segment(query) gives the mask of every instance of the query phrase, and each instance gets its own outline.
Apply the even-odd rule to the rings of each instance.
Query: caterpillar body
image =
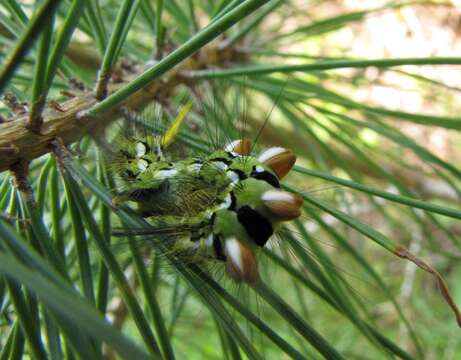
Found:
[[[153,225],[174,232],[175,240],[171,250],[185,254],[190,259],[213,261],[225,264],[227,274],[236,281],[253,284],[259,281],[258,263],[255,254],[259,248],[263,247],[278,228],[281,222],[297,218],[301,212],[302,198],[295,194],[281,190],[280,181],[290,170],[296,161],[296,157],[290,150],[279,147],[269,148],[257,157],[252,154],[252,142],[248,139],[236,140],[205,157],[190,158],[173,162],[167,160],[163,155],[163,149],[168,145],[174,135],[170,133],[159,140],[153,136],[138,136],[125,141],[116,152],[116,156],[111,162],[111,166],[117,169],[122,187],[114,200],[115,205],[129,200],[135,202],[141,215]]]

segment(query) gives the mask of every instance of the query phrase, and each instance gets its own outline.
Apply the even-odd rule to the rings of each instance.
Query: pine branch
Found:
[[[234,57],[233,51],[220,51],[218,46],[200,50],[197,56],[191,57],[163,76],[139,90],[122,103],[94,116],[82,117],[78,115],[95,105],[97,100],[93,91],[85,91],[77,93],[75,97],[62,103],[49,102],[48,106],[43,113],[43,123],[40,134],[35,133],[27,128],[28,113],[19,115],[0,124],[0,171],[5,171],[20,161],[29,161],[39,157],[51,151],[50,142],[59,137],[66,144],[70,144],[79,140],[85,135],[97,128],[102,128],[120,116],[119,110],[123,107],[133,110],[141,109],[156,99],[166,98],[178,85],[185,82],[180,74],[182,70],[200,69],[225,64]],[[108,85],[110,94],[125,86],[133,79],[139,76],[144,70],[144,68],[129,74],[120,82]]]

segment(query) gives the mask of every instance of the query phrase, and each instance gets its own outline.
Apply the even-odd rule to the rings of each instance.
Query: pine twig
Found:
[[[230,52],[219,52],[217,47],[201,49],[198,55],[185,61],[158,79],[139,90],[121,104],[101,113],[96,116],[78,116],[97,103],[94,92],[90,91],[85,91],[70,99],[60,104],[59,109],[54,106],[44,109],[42,116],[43,120],[40,135],[27,128],[29,113],[23,113],[5,122],[0,124],[0,172],[8,169],[20,160],[29,161],[50,152],[50,142],[59,137],[66,145],[77,141],[97,127],[103,127],[119,117],[119,111],[122,106],[132,110],[141,109],[156,99],[161,99],[169,94],[177,86],[185,82],[180,73],[186,69],[198,69],[210,66],[211,67],[228,62],[228,57],[234,55]],[[145,70],[141,69],[132,74],[128,74],[120,83],[109,84],[109,93],[116,91],[127,84]]]

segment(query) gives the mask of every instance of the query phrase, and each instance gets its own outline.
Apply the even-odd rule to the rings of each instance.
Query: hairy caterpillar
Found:
[[[219,262],[225,264],[227,274],[237,282],[256,283],[259,279],[258,266],[256,256],[257,249],[264,246],[277,229],[281,222],[297,218],[301,213],[302,198],[296,194],[281,190],[280,181],[291,169],[297,158],[289,149],[278,147],[269,148],[258,156],[252,155],[252,142],[248,139],[235,140],[205,157],[197,157],[175,161],[168,161],[162,151],[171,143],[190,105],[182,110],[169,130],[160,138],[152,134],[134,135],[116,140],[119,145],[109,166],[116,170],[120,179],[120,189],[114,200],[115,205],[129,200],[135,202],[141,215],[154,226],[174,233],[175,241],[171,246],[173,251],[184,254],[190,259]]]

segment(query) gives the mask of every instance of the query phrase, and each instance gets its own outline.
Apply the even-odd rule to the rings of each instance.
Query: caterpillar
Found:
[[[176,161],[168,161],[163,153],[175,136],[182,121],[190,108],[190,104],[183,108],[171,127],[161,138],[147,133],[122,138],[115,142],[119,144],[108,166],[117,171],[120,182],[119,190],[113,201],[116,206],[127,201],[136,202],[139,213],[154,226],[174,233],[174,242],[171,250],[198,261],[212,261],[223,264],[228,275],[233,281],[254,284],[260,280],[256,252],[266,244],[282,223],[299,217],[301,213],[302,199],[299,195],[282,190],[280,182],[288,173],[296,162],[296,155],[288,149],[279,147],[269,148],[257,156],[252,153],[253,148],[252,141],[246,138],[235,140],[206,156],[189,158]]]

